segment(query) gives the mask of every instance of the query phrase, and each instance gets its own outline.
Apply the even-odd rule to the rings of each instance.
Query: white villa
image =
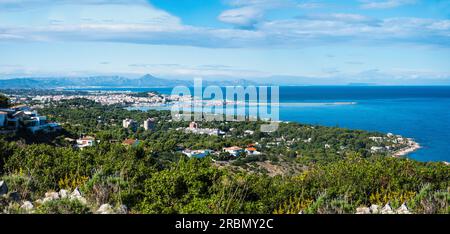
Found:
[[[185,149],[187,150],[183,150],[182,153],[189,157],[202,158],[203,158],[211,154],[212,152],[213,151],[208,149],[202,150],[193,150]]]
[[[123,128],[133,128],[137,127],[137,122],[132,119],[127,118],[122,121]]]
[[[223,148],[224,153],[225,152],[228,152],[230,155],[235,156],[235,157],[240,155],[240,154],[245,151],[241,148],[236,146],[231,146],[233,147],[229,147]]]
[[[197,123],[195,122],[191,122],[189,125],[189,127],[184,129],[185,132],[187,133],[200,134],[204,134],[212,136],[213,135],[217,136],[219,135],[223,135],[226,133],[218,129],[204,128],[199,128]]]
[[[39,115],[36,110],[33,110],[29,107],[25,105],[20,105],[9,108],[0,109],[0,127],[5,130],[10,131],[16,131],[20,129],[25,129],[34,134],[39,131],[46,132],[54,132],[60,130],[61,126],[57,123],[51,122],[48,121],[46,116]]]
[[[259,155],[262,153],[258,151],[257,150],[255,147],[249,147],[245,149],[245,151],[247,155]]]
[[[90,136],[87,136],[76,140],[77,144],[78,149],[79,148],[82,148],[94,146],[95,142],[96,144],[95,138]]]

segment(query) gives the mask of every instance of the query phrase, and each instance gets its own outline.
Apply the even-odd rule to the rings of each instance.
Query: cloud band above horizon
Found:
[[[235,48],[265,50],[299,50],[310,47],[334,47],[338,46],[377,47],[408,46],[414,49],[427,47],[446,50],[450,48],[450,21],[448,16],[421,15],[412,10],[396,10],[424,3],[417,0],[360,0],[339,2],[329,1],[265,0],[220,0],[209,8],[218,10],[214,18],[208,16],[206,8],[204,17],[198,13],[194,16],[200,20],[192,22],[192,15],[174,12],[174,7],[166,4],[176,4],[156,0],[152,1],[136,0],[132,1],[116,0],[83,0],[79,1],[63,0],[56,1],[38,0],[0,0],[0,43],[77,43],[81,42],[176,46],[184,46],[215,49],[220,48]],[[438,1],[424,6],[448,8],[448,4]],[[330,69],[322,68],[321,72],[325,71],[329,73]],[[260,70],[252,68],[243,70]]]

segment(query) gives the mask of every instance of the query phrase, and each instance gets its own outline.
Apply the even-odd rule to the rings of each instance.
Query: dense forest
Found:
[[[39,109],[39,113],[62,124],[63,130],[53,134],[41,133],[33,135],[23,131],[13,135],[0,135],[0,178],[8,187],[8,193],[0,196],[0,213],[94,213],[104,204],[109,204],[115,212],[155,214],[164,213],[273,213],[277,214],[318,213],[355,213],[357,207],[375,205],[383,206],[388,202],[394,209],[405,203],[413,213],[450,213],[450,167],[442,163],[424,163],[404,158],[393,158],[387,153],[370,153],[370,147],[386,144],[373,142],[369,137],[385,135],[380,133],[281,122],[279,129],[273,133],[260,132],[259,127],[264,121],[248,122],[202,122],[201,127],[216,127],[226,132],[226,136],[212,136],[187,133],[176,129],[189,126],[189,122],[172,121],[169,111],[132,111],[119,106],[106,106],[83,99],[46,104]],[[224,147],[235,146],[245,147],[257,143],[262,155],[244,155],[234,158],[212,155],[201,159],[189,158],[181,153],[181,149],[208,149],[219,151]],[[135,131],[122,127],[122,119],[131,118],[140,123],[150,117],[157,119],[154,131],[146,131],[140,126]],[[84,199],[72,199],[62,196],[43,203],[42,198],[48,196],[50,191],[79,191]],[[76,139],[83,136],[94,136],[98,143],[92,147],[80,149],[74,147],[69,139]],[[267,172],[262,163],[274,166],[289,167],[292,169],[273,175]],[[126,138],[139,139],[139,144],[130,147],[120,144]],[[31,201],[34,209],[25,209],[23,201]],[[225,161],[225,166],[218,165],[216,161]],[[245,135],[246,130],[255,131],[250,135]]]

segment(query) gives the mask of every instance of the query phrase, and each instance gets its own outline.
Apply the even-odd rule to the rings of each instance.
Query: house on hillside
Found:
[[[199,158],[203,158],[211,154],[212,152],[213,151],[208,149],[202,150],[193,150],[185,149],[187,150],[183,150],[182,153],[189,157]]]
[[[42,131],[46,133],[61,130],[61,126],[57,123],[49,122],[46,116],[42,116],[38,114],[36,110],[31,110],[31,108],[24,105],[20,105],[9,108],[4,109],[0,109],[0,127],[10,131],[16,131],[20,129],[24,129],[34,134],[39,131]]]
[[[194,130],[192,129],[197,129],[198,128],[198,124],[195,122],[191,122],[189,125],[189,129]]]
[[[123,128],[129,128],[134,130],[138,127],[138,123],[132,119],[129,119],[127,118],[123,120],[122,123]]]
[[[183,130],[187,133],[199,134],[203,134],[207,135],[214,136],[224,135],[226,133],[218,129],[206,128],[199,128],[199,125],[195,122],[191,122],[188,127]]]
[[[250,130],[245,130],[244,133],[244,135],[248,136],[249,135],[253,135],[254,133],[254,131]]]
[[[76,140],[77,144],[76,146],[79,148],[82,148],[94,146],[96,142],[94,137],[88,136],[84,136],[86,137],[80,138]]]
[[[223,151],[228,153],[233,156],[235,156],[235,157],[240,155],[240,154],[244,152],[245,151],[241,148],[237,146],[231,146],[233,147],[229,147],[223,148]]]
[[[245,150],[246,154],[249,155],[259,155],[262,154],[258,151],[257,150],[255,147],[247,147]]]
[[[386,148],[385,147],[373,146],[372,146],[370,150],[371,150],[371,153],[381,153],[386,151]]]
[[[123,145],[129,147],[133,146],[137,146],[139,144],[139,140],[135,139],[127,139],[123,141],[122,144]]]

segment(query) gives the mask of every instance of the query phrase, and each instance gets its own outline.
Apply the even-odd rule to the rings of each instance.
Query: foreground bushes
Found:
[[[360,206],[368,206],[375,204],[382,206],[389,202],[395,208],[406,202],[410,208],[419,213],[448,213],[450,172],[449,167],[439,163],[425,164],[405,159],[383,158],[364,159],[356,157],[352,157],[345,160],[328,164],[314,166],[297,177],[271,177],[252,174],[232,174],[227,171],[213,168],[203,161],[192,160],[180,163],[175,167],[154,174],[152,178],[145,182],[144,198],[140,206],[142,212],[149,213],[296,213],[301,211],[308,213],[352,213]]]
[[[80,201],[76,200],[64,199],[60,199],[58,200],[54,200],[46,202],[41,205],[36,209],[36,213],[41,214],[87,214],[91,213],[90,209],[85,205],[83,205]]]
[[[304,171],[294,176],[280,176],[272,177],[255,173],[233,172],[227,169],[220,169],[214,166],[209,159],[186,159],[182,157],[171,162],[159,158],[138,147],[129,149],[114,144],[102,145],[81,151],[46,145],[22,145],[0,142],[0,148],[6,149],[2,154],[4,172],[0,179],[7,183],[10,191],[19,195],[21,200],[36,200],[48,191],[53,190],[80,188],[88,202],[88,207],[98,207],[105,202],[116,206],[124,203],[134,213],[297,213],[301,211],[308,213],[353,213],[358,206],[383,205],[389,201],[394,208],[406,202],[413,212],[422,213],[449,213],[449,194],[450,168],[442,163],[422,163],[410,160],[384,157],[365,158],[352,153],[342,160],[319,163],[310,163]],[[38,213],[87,213],[93,210],[66,200],[46,204],[36,209]],[[2,201],[0,211],[10,205]]]

